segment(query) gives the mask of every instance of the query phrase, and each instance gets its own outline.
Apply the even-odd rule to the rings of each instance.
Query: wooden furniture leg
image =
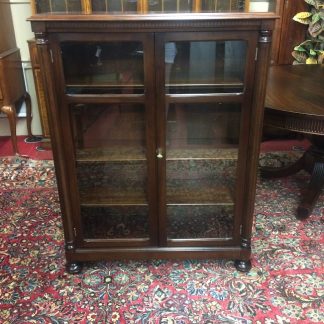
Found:
[[[311,174],[311,178],[305,193],[304,194],[302,200],[297,209],[297,219],[303,219],[307,218],[310,214],[321,192],[324,187],[324,153],[323,151],[322,161],[318,161],[314,163],[313,169]]]
[[[306,219],[310,215],[315,204],[321,192],[324,187],[324,150],[315,146],[312,146],[307,150],[299,160],[292,164],[292,165],[280,168],[265,167],[261,167],[260,172],[262,178],[275,178],[287,176],[294,174],[301,170],[305,170],[311,174],[311,178],[306,191],[302,194],[302,199],[297,209],[296,219]]]
[[[24,95],[24,99],[26,104],[26,119],[27,125],[28,137],[33,137],[31,129],[32,116],[31,103],[31,99],[29,93],[26,92]]]
[[[28,92],[25,92],[24,96],[23,97],[26,104],[26,116],[27,128],[28,136],[25,141],[27,142],[25,143],[33,143],[40,142],[42,139],[42,137],[36,136],[33,135],[31,129],[32,117],[32,113],[31,98]]]
[[[12,105],[1,106],[1,111],[6,114],[7,117],[9,121],[10,130],[11,134],[11,139],[13,147],[13,151],[15,155],[19,154],[18,149],[16,131],[16,111],[14,106]]]

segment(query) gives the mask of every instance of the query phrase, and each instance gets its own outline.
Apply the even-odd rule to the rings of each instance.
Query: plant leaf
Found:
[[[320,53],[318,55],[318,64],[323,64],[324,60],[324,51],[320,51]]]
[[[306,59],[306,64],[317,64],[317,62],[316,58],[312,57],[310,57]]]
[[[312,16],[312,13],[310,12],[301,12],[297,13],[294,17],[294,18],[299,19],[304,19],[308,18]]]
[[[307,58],[307,54],[304,52],[293,51],[292,54],[293,57],[300,63],[306,63]]]
[[[307,25],[311,23],[311,19],[310,18],[302,19],[295,17],[293,17],[293,20],[302,24]]]
[[[305,0],[305,2],[315,7],[316,5],[316,1],[314,0]]]
[[[312,49],[310,49],[309,54],[312,56],[316,56],[317,55],[316,51],[315,51]]]
[[[310,24],[308,30],[309,32],[312,37],[317,37],[323,30],[322,25],[318,22],[314,23],[316,24]]]
[[[319,13],[316,13],[312,15],[312,22],[313,24],[319,21],[320,19],[321,21],[321,17]]]
[[[294,48],[295,51],[303,52],[306,52],[307,50],[303,47],[300,45],[296,46]]]

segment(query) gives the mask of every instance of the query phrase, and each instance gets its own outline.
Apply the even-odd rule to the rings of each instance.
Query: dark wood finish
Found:
[[[9,121],[12,142],[14,154],[19,154],[16,133],[16,110],[24,100],[26,104],[26,110],[27,116],[26,116],[28,136],[29,140],[33,140],[33,136],[31,130],[31,123],[32,119],[31,108],[31,102],[30,95],[26,92],[20,56],[20,52],[18,48],[16,48],[0,53],[0,85],[1,91],[0,106],[0,110],[5,113]]]
[[[261,168],[261,173],[264,178],[273,178],[291,175],[303,169],[307,170],[311,175],[311,180],[305,193],[303,193],[302,198],[297,210],[297,218],[303,219],[309,216],[324,185],[324,96],[323,92],[324,70],[324,65],[298,65],[294,66],[275,66],[271,67],[269,75],[265,107],[265,125],[309,135],[314,145],[295,163],[279,169],[266,167]]]
[[[252,226],[258,153],[261,134],[266,77],[270,54],[271,33],[275,18],[274,14],[266,13],[258,15],[248,13],[215,14],[155,15],[129,15],[125,16],[97,15],[35,15],[30,19],[37,43],[46,101],[53,146],[53,150],[62,210],[66,248],[67,268],[70,273],[79,272],[79,262],[105,259],[128,258],[223,258],[236,259],[237,270],[249,271],[251,253],[250,242]],[[188,239],[171,239],[167,237],[167,200],[175,202],[166,195],[166,104],[170,98],[165,92],[164,42],[168,41],[237,40],[243,40],[248,45],[245,64],[244,93],[238,94],[232,93],[213,97],[206,95],[177,97],[173,104],[180,105],[184,102],[189,104],[217,102],[234,102],[241,106],[239,153],[236,178],[235,203],[233,222],[233,232],[231,237]],[[74,142],[74,135],[83,133],[80,124],[75,133],[71,127],[73,122],[68,105],[104,104],[122,105],[128,103],[139,103],[145,107],[145,135],[147,167],[147,196],[149,237],[134,239],[90,239],[84,236],[84,225],[81,218],[81,197],[79,193],[76,164],[94,161],[87,159],[77,159],[75,155],[75,145],[84,146],[83,139]],[[60,41],[99,42],[120,41],[127,42],[136,40],[143,44],[144,56],[144,95],[90,95],[66,94],[66,90]],[[94,198],[90,205],[105,203]],[[99,158],[97,162],[110,163],[109,159]],[[192,202],[205,204],[207,199]],[[117,202],[110,201],[108,207]],[[139,204],[145,206],[145,199]],[[81,117],[77,115],[76,120],[80,121]]]
[[[39,61],[37,49],[35,39],[30,39],[32,40],[28,40],[28,43],[30,56],[35,84],[35,86],[39,111],[42,129],[42,134],[44,138],[49,138],[50,136],[48,121],[48,116],[46,106],[45,96],[44,89],[44,85],[42,81]]]
[[[292,19],[296,13],[306,11],[308,10],[308,6],[304,0],[278,0],[277,3],[276,13],[281,17],[276,21],[275,28],[273,38],[272,48],[271,63],[275,65],[280,64],[291,64],[294,60],[291,54],[295,46],[296,46],[302,42],[306,39],[307,26],[296,22]]]
[[[29,39],[28,42],[30,57],[35,86],[37,102],[38,104],[38,110],[40,118],[42,130],[42,138],[37,149],[41,151],[44,150],[51,150],[50,132],[49,127],[48,116],[46,104],[44,86],[41,74],[39,61],[38,52],[35,39]]]

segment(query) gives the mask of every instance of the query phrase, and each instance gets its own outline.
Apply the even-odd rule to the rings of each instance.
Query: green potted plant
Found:
[[[304,1],[310,5],[310,11],[306,12],[300,12],[296,14],[292,19],[303,24],[308,25],[307,35],[307,39],[303,42],[295,47],[292,55],[295,60],[293,64],[324,64],[324,0],[306,0]]]

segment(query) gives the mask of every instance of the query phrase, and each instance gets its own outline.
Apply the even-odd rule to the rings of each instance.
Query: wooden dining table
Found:
[[[280,65],[270,67],[266,92],[265,107],[264,125],[303,134],[310,139],[312,144],[308,150],[294,163],[290,165],[278,168],[268,167],[261,167],[261,176],[264,178],[274,178],[288,176],[293,174],[303,169],[309,172],[311,176],[305,191],[301,195],[301,200],[297,209],[296,217],[299,219],[305,219],[311,214],[316,202],[324,187],[324,65]]]

